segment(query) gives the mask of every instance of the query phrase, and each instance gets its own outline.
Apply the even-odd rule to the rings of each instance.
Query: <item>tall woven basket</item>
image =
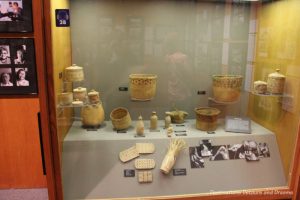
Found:
[[[215,75],[211,78],[213,78],[213,94],[214,98],[216,101],[225,102],[233,102],[239,100],[240,96],[243,77],[239,75]]]
[[[155,97],[156,91],[157,75],[151,74],[131,74],[130,76],[129,74],[130,82],[130,95],[132,100],[139,101],[147,101],[153,99],[154,95]]]

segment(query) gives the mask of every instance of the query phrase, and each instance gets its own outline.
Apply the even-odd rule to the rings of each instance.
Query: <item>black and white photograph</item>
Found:
[[[10,51],[10,49],[9,45],[0,45],[0,63],[1,65],[8,64],[8,65],[11,64]]]
[[[1,81],[0,84],[1,87],[11,87],[13,86],[12,77],[12,69],[10,68],[0,68]]]
[[[208,157],[212,156],[212,147],[211,140],[202,140],[202,144],[200,144],[201,156],[204,157]]]
[[[26,75],[28,71],[28,68],[15,68],[16,80],[16,86],[28,86],[30,85],[28,80],[25,78],[27,78]]]
[[[22,0],[17,0],[9,1],[1,0],[0,3],[0,21],[22,21],[23,19],[23,15],[22,17],[23,11],[23,5]]]
[[[243,143],[245,152],[245,159],[248,161],[257,161],[259,160],[258,147],[257,143],[255,141],[249,140],[248,141],[244,141]]]
[[[259,143],[258,146],[258,152],[259,158],[265,158],[270,157],[270,151],[268,145],[265,143]]]
[[[224,160],[229,160],[229,155],[227,146],[229,145],[221,145],[219,146],[213,146],[212,152],[212,156],[210,158],[211,161]]]
[[[232,144],[234,145],[229,145],[228,147],[229,159],[245,159],[245,155],[244,148],[243,144]]]
[[[22,44],[24,45],[20,45],[16,47],[16,50],[14,58],[14,64],[25,64],[26,62],[26,45]]]
[[[202,156],[201,155],[201,151],[199,146],[197,147],[189,147],[189,152],[190,158],[191,168],[204,168],[204,160]]]
[[[32,1],[30,0],[0,0],[0,32],[32,32],[33,27],[32,24]]]
[[[1,58],[0,70],[7,73],[1,78],[2,85],[10,86],[12,87],[0,87],[0,95],[8,95],[12,94],[14,95],[33,94],[37,94],[37,83],[36,68],[35,55],[34,40],[31,38],[2,38],[0,41],[0,47],[1,51],[0,60]],[[4,59],[8,59],[11,61],[4,64]]]

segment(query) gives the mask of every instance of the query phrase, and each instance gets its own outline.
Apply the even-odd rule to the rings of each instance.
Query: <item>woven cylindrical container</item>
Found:
[[[217,121],[219,113],[220,115],[220,110],[210,107],[198,107],[200,108],[195,108],[196,118],[196,128],[203,131],[212,131],[216,130],[217,126]]]
[[[267,83],[263,81],[255,81],[253,84],[253,92],[259,94],[265,94],[267,91]]]
[[[233,102],[239,100],[241,87],[242,85],[243,77],[239,75],[214,75],[213,78],[213,94],[214,98],[216,101],[225,102]]]
[[[73,98],[73,93],[71,92],[63,92],[65,93],[60,93],[58,96],[58,100],[60,105],[68,105],[72,104]]]
[[[131,124],[131,118],[129,113],[127,109],[122,107],[117,107],[119,108],[115,108],[110,114],[110,118],[112,122],[114,129],[119,130],[127,129]]]
[[[73,89],[73,98],[76,99],[77,99],[84,102],[86,101],[87,91],[87,89],[82,87],[78,87],[78,88]]]
[[[150,100],[155,96],[156,92],[157,75],[151,74],[131,74],[130,76],[129,74],[130,82],[130,95],[132,100],[141,101],[146,101]]]
[[[267,81],[267,91],[272,94],[283,94],[285,81],[285,76],[279,73],[280,70],[278,69],[276,69],[276,72],[269,74]]]
[[[89,101],[91,104],[95,104],[100,102],[99,92],[95,91],[96,90],[91,90],[88,94]]]
[[[74,64],[71,66],[66,68],[65,71],[65,78],[67,81],[74,82],[83,81],[84,79],[84,75],[83,68],[79,66],[78,66],[75,64]]]

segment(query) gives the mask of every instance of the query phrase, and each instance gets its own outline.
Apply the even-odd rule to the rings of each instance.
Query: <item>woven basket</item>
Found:
[[[212,131],[216,130],[217,126],[217,121],[219,113],[220,115],[220,110],[210,107],[198,107],[200,108],[195,108],[196,118],[196,128],[203,131]]]
[[[213,78],[213,94],[214,98],[216,101],[225,102],[233,102],[239,100],[241,87],[242,85],[243,77],[239,75],[214,75]]]
[[[120,108],[115,108],[110,114],[110,118],[112,122],[114,129],[119,130],[123,130],[128,128],[131,124],[131,118],[129,113],[127,109],[122,107],[118,107]]]
[[[130,95],[132,100],[141,101],[146,101],[150,100],[154,97],[156,93],[156,89],[157,75],[151,74],[131,74],[130,76],[129,74],[130,82]]]

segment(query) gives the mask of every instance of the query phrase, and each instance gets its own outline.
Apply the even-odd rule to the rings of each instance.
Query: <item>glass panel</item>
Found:
[[[52,8],[70,8],[71,18],[71,27],[64,29],[53,27],[53,42],[55,70],[55,87],[57,96],[58,138],[61,142],[63,186],[66,199],[87,198],[104,198],[181,195],[287,186],[295,144],[299,119],[299,69],[297,51],[299,40],[297,33],[300,27],[294,23],[300,16],[295,8],[300,5],[298,1],[292,0],[254,2],[242,1],[132,1],[72,0],[68,1],[52,1]],[[175,161],[171,159],[168,145],[174,141],[186,143],[186,148],[177,155]],[[155,161],[155,169],[140,170],[134,162],[150,164]],[[151,129],[151,117],[154,110],[158,119],[158,127]],[[172,117],[171,129],[166,127],[165,122],[168,114]],[[97,93],[88,93],[92,89],[99,91],[100,103],[97,102]],[[277,74],[267,77],[278,68],[284,76]],[[282,91],[276,92],[282,82],[284,86]],[[289,16],[285,17],[283,10],[288,10]],[[70,68],[71,62],[78,65]],[[76,97],[83,102],[76,102]],[[259,80],[269,83],[255,82]]]

